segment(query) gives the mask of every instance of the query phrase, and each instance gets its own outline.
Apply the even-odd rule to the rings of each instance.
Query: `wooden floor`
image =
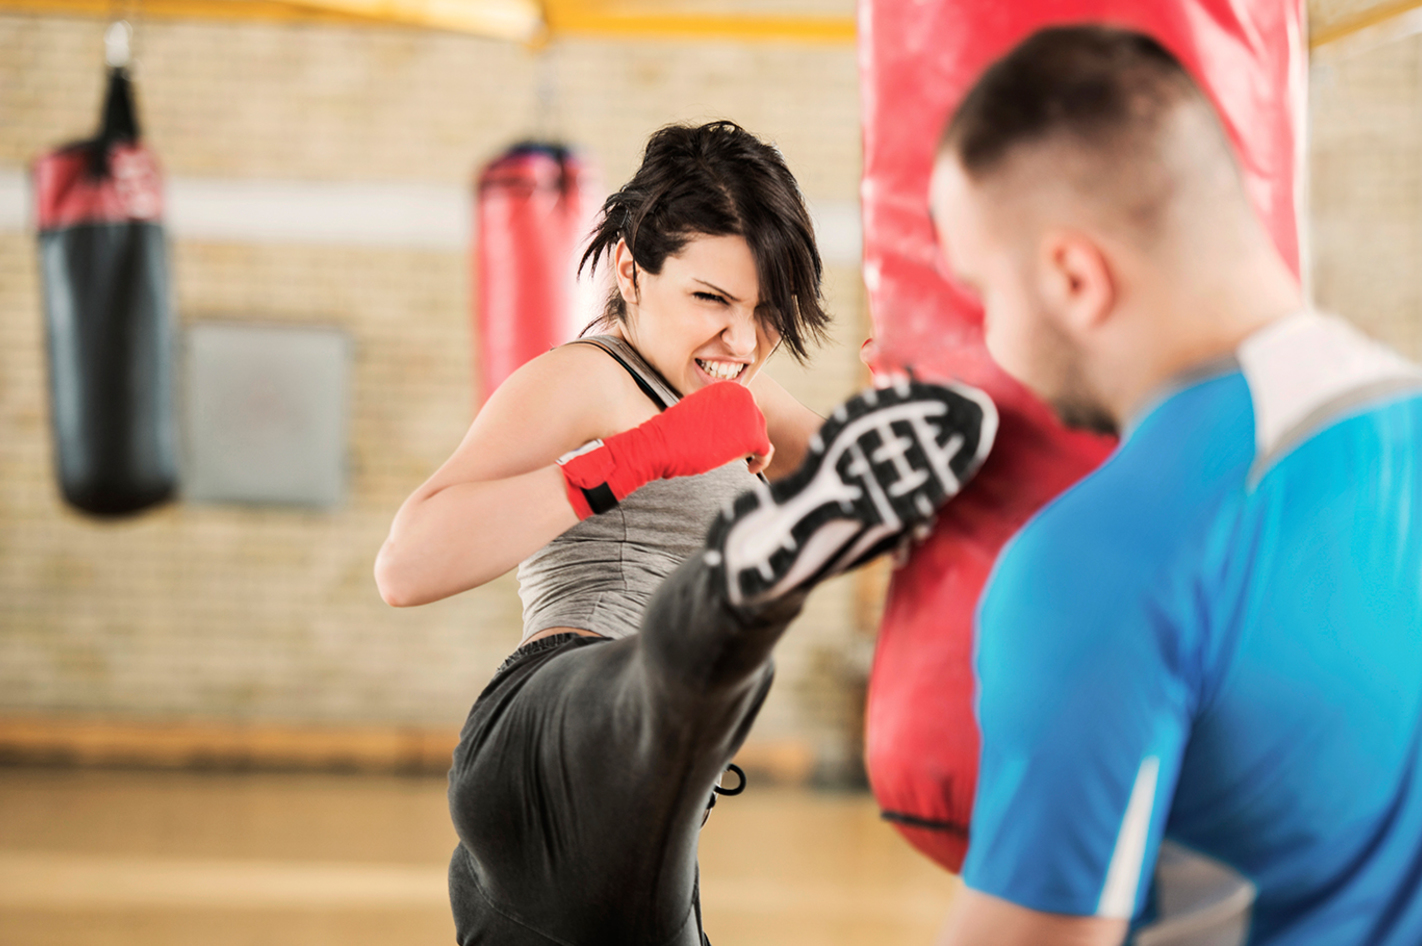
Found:
[[[451,943],[454,939],[445,890],[445,865],[454,840],[445,809],[443,779],[352,775],[171,773],[108,770],[0,768],[0,942],[7,946],[349,946]],[[867,795],[820,794],[752,785],[745,795],[721,801],[702,835],[702,863],[706,929],[715,946],[805,946],[930,944],[956,882],[910,849],[882,820]]]

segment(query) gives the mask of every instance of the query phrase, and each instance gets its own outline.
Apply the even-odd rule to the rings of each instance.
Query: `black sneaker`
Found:
[[[729,601],[735,606],[758,605],[857,566],[897,545],[911,534],[927,535],[938,509],[978,470],[991,448],[997,428],[997,410],[986,393],[964,385],[939,386],[903,380],[892,387],[866,391],[839,407],[811,441],[809,454],[796,473],[771,485],[759,483],[718,516],[708,536],[705,563],[725,572]]]

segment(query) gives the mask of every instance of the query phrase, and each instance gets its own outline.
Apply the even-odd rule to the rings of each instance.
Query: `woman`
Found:
[[[778,344],[802,358],[829,321],[821,303],[821,263],[797,184],[777,151],[728,121],[697,127],[672,126],[654,134],[633,180],[607,200],[583,262],[610,265],[615,283],[602,321],[605,335],[553,350],[522,367],[491,396],[453,456],[403,504],[376,564],[377,583],[386,602],[399,606],[426,603],[481,585],[517,565],[525,608],[523,642],[473,709],[451,780],[451,806],[462,841],[451,867],[451,888],[460,942],[700,943],[694,900],[696,833],[713,784],[763,697],[770,673],[759,673],[711,699],[662,704],[663,673],[636,635],[653,590],[700,545],[716,511],[765,475],[794,469],[821,420],[760,371]],[[621,460],[618,505],[597,516],[564,472],[590,455],[557,464],[560,457],[594,442],[594,453],[617,453],[616,437],[663,416],[672,420]],[[715,715],[684,738],[673,733],[682,712]],[[486,710],[513,688],[523,698],[490,723]],[[574,746],[564,744],[569,710],[579,727]]]
[[[741,509],[771,495],[757,475],[777,477],[826,446],[814,437],[822,421],[760,371],[778,345],[801,359],[828,324],[820,293],[821,264],[799,190],[778,152],[731,122],[669,127],[653,135],[635,177],[607,200],[583,263],[610,265],[615,283],[602,320],[606,333],[549,351],[521,368],[489,398],[456,452],[401,508],[376,562],[377,581],[385,601],[398,606],[426,603],[485,583],[517,564],[524,607],[524,639],[476,701],[465,726],[450,777],[450,808],[460,839],[449,873],[459,943],[702,944],[696,877],[697,834],[716,780],[742,741],[771,683],[769,651],[801,604],[803,588],[770,583],[801,523],[787,521],[774,568],[757,562],[728,602],[725,568],[677,568],[702,547],[708,524],[742,493]],[[756,525],[717,558],[749,561],[766,530]],[[739,600],[747,588],[765,601]]]

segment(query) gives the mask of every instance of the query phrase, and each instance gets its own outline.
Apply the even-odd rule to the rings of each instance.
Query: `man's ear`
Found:
[[[1105,322],[1114,309],[1117,295],[1116,277],[1108,258],[1099,245],[1088,236],[1078,231],[1059,230],[1049,232],[1043,236],[1038,263],[1040,293],[1049,311],[1061,321],[1061,327],[1076,337],[1090,332]]]
[[[619,293],[625,304],[632,306],[639,304],[640,294],[637,279],[637,268],[635,260],[625,241],[620,239],[614,251],[613,266]]]

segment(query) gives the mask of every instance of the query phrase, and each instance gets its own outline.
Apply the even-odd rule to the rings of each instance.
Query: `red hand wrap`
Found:
[[[748,389],[736,382],[719,382],[697,391],[639,426],[607,438],[600,446],[561,463],[570,502],[581,520],[606,510],[650,480],[702,474],[742,457],[771,452],[765,421]]]

